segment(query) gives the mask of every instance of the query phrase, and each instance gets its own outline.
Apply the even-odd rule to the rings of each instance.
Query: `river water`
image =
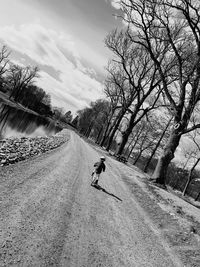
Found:
[[[40,136],[49,136],[54,134],[61,130],[61,128],[57,126],[53,121],[48,118],[42,117],[43,116],[38,116],[35,114],[29,113],[19,108],[12,107],[4,104],[4,102],[0,101],[0,139],[8,138],[13,137],[18,137],[27,136],[31,137]]]

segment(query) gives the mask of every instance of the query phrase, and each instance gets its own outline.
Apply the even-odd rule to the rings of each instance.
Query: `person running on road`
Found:
[[[100,158],[100,161],[95,163],[94,166],[95,168],[92,173],[92,181],[91,185],[98,185],[98,181],[101,173],[102,171],[105,172],[106,167],[104,163],[105,159],[104,155],[103,157],[102,155]]]

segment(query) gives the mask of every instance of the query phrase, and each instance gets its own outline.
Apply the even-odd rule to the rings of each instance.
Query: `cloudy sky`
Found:
[[[104,39],[111,30],[122,25],[121,21],[113,15],[119,12],[116,0],[0,0],[1,7],[0,26],[0,43],[7,45],[12,52],[11,59],[18,64],[29,65],[38,65],[40,69],[40,79],[36,82],[46,91],[52,95],[52,105],[62,107],[73,112],[84,107],[91,101],[103,96],[102,89],[102,85],[105,75],[104,69],[111,54],[104,44]]]

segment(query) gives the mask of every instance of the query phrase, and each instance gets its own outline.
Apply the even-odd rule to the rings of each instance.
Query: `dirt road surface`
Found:
[[[106,159],[107,171],[101,175],[99,184],[103,190],[99,190],[91,186],[91,174],[94,162],[98,160],[101,153],[95,150],[75,133],[70,132],[70,140],[60,148],[29,160],[5,167],[0,172],[0,202],[1,206],[0,225],[0,266],[32,266],[39,267],[47,266],[92,267],[145,266],[160,267],[183,266],[162,238],[132,194],[119,173],[121,164],[110,158]]]

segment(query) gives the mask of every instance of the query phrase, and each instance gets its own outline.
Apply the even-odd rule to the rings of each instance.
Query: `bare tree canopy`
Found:
[[[169,164],[174,157],[174,153],[179,144],[180,139],[183,134],[191,131],[200,126],[200,124],[190,126],[190,120],[195,108],[200,99],[200,22],[200,2],[191,0],[159,0],[155,1],[149,0],[122,0],[121,3],[122,10],[124,11],[124,19],[127,24],[129,37],[131,38],[132,42],[143,47],[147,51],[158,70],[162,83],[166,104],[170,104],[173,115],[174,127],[172,128],[170,137],[162,154],[155,170],[153,177],[159,183],[164,184],[167,170]]]
[[[6,73],[7,69],[7,66],[9,62],[9,57],[10,53],[7,48],[6,46],[2,46],[1,50],[0,51],[0,79],[2,79],[2,76]]]
[[[116,97],[118,94],[119,109],[121,106],[121,112],[118,112],[120,120],[122,120],[123,116],[128,112],[131,114],[129,122],[126,129],[123,134],[122,141],[118,149],[117,153],[120,154],[122,153],[134,126],[152,109],[154,108],[159,98],[162,88],[160,85],[161,81],[157,67],[154,63],[144,47],[132,42],[128,30],[122,31],[113,30],[107,37],[105,41],[107,47],[113,52],[114,56],[107,69],[108,73],[107,82],[108,80],[110,86],[107,90],[112,91]],[[115,125],[114,130],[116,131],[121,121],[119,121],[119,119]],[[108,151],[112,138],[110,138],[109,144],[106,148]],[[112,132],[111,137],[114,136],[114,132]],[[154,97],[151,96],[153,92]]]
[[[91,102],[89,107],[87,107],[81,110],[77,111],[78,116],[78,120],[77,127],[81,134],[85,135],[87,137],[91,136],[92,137],[96,139],[97,142],[99,138],[102,133],[103,128],[107,123],[109,112],[110,107],[110,103],[107,101],[103,99],[99,99],[94,102]]]
[[[10,98],[13,97],[16,101],[19,99],[21,90],[26,87],[33,84],[35,78],[39,77],[38,73],[39,71],[38,67],[26,66],[28,67],[22,67],[18,65],[14,64],[10,64],[9,71],[8,69],[7,81],[11,87],[12,88],[12,92],[10,96]]]

